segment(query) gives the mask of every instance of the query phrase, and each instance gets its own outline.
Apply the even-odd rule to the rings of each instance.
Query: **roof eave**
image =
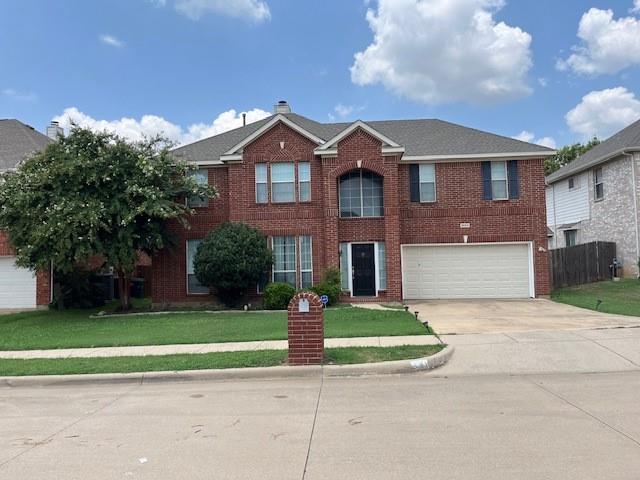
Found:
[[[401,159],[401,163],[424,162],[453,161],[471,161],[497,159],[507,159],[511,158],[526,159],[534,159],[552,156],[557,153],[554,149],[549,151],[529,152],[499,152],[480,154],[471,154],[435,155],[406,155]]]
[[[545,182],[548,186],[552,184],[578,174],[590,169],[595,166],[606,162],[618,156],[640,151],[640,147],[631,147],[619,149],[609,154],[604,155],[582,165],[578,168],[574,170],[568,169],[562,172],[562,168],[546,177]],[[573,161],[566,166],[572,165]]]

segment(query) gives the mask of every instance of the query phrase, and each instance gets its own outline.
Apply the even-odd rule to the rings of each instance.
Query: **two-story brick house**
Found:
[[[212,301],[207,289],[193,276],[193,256],[201,239],[224,221],[243,222],[263,231],[275,256],[270,280],[289,282],[301,289],[319,281],[327,267],[340,267],[345,298],[351,301],[398,301],[402,299],[443,298],[525,298],[549,294],[543,158],[555,153],[547,148],[437,120],[404,120],[322,124],[291,112],[286,102],[278,103],[274,116],[174,150],[176,156],[199,166],[198,178],[216,187],[220,197],[207,201],[195,201],[190,231],[170,225],[180,240],[177,248],[161,252],[153,260],[153,301],[157,304]]]

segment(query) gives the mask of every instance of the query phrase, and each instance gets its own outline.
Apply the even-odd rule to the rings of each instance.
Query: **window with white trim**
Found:
[[[593,174],[594,184],[594,195],[596,201],[602,200],[604,197],[603,171],[601,167],[595,169]]]
[[[341,286],[342,290],[347,291],[350,289],[349,282],[351,274],[351,269],[349,257],[349,243],[344,242],[340,244],[340,259],[341,281]]]
[[[307,202],[311,200],[311,179],[310,162],[298,162],[298,196],[300,202]]]
[[[268,203],[268,197],[267,176],[268,176],[266,163],[257,163],[255,166],[255,173],[256,195],[256,203]]]
[[[208,169],[199,169],[194,171],[189,172],[189,177],[195,180],[198,185],[208,185]],[[200,208],[207,207],[209,203],[208,197],[193,196],[188,198],[187,204],[189,208]]]
[[[300,246],[300,287],[304,289],[313,286],[313,273],[312,250],[312,236],[299,236]]]
[[[292,162],[279,162],[271,164],[271,199],[273,203],[294,202],[295,200],[295,164]]]
[[[193,240],[187,240],[186,249],[187,273],[187,294],[209,294],[209,288],[208,288],[200,283],[195,274],[194,267],[194,261],[197,250],[202,241],[201,239],[197,239]]]
[[[383,215],[383,178],[373,172],[362,170],[355,170],[347,173],[341,176],[339,180],[340,217],[379,217]]]
[[[508,196],[507,165],[505,161],[491,161],[491,180],[492,198],[495,200],[505,200],[509,198]]]
[[[379,290],[386,290],[387,286],[386,263],[386,250],[384,242],[378,242],[378,256],[377,263],[379,284],[378,286]]]
[[[292,236],[275,236],[272,240],[273,261],[274,259],[272,279],[275,282],[289,283],[296,288],[296,252],[296,237]]]
[[[572,229],[570,230],[566,230],[564,231],[565,243],[565,247],[569,247],[577,245],[577,231],[576,229]]]
[[[436,202],[436,191],[435,168],[435,164],[419,164],[420,202]]]

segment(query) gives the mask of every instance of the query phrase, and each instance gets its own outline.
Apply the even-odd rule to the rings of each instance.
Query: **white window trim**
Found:
[[[593,170],[594,199],[594,201],[601,201],[603,200],[605,196],[604,187],[604,171],[602,167],[598,167]],[[600,197],[597,196],[597,189],[598,185],[602,185],[602,196]],[[601,178],[599,182],[597,180],[597,175],[596,173],[599,169],[601,173]]]
[[[368,216],[363,216],[364,210],[363,188],[362,181],[362,177],[363,169],[359,169],[360,175],[360,216],[354,216],[344,217],[341,215],[342,209],[341,205],[340,184],[340,176],[338,179],[338,214],[338,218],[343,219],[351,219],[374,218],[384,218],[384,178],[380,175],[374,172],[373,173],[381,178],[382,178],[382,215]],[[373,243],[371,242],[360,242],[363,243]],[[350,172],[346,172],[345,175],[348,173]]]
[[[504,165],[505,176],[505,180],[497,179],[495,181],[505,181],[505,189],[506,197],[494,197],[493,186],[493,168],[490,169],[491,173],[491,188],[492,200],[499,201],[509,200],[509,177],[508,166],[507,161],[491,161],[491,166],[495,163],[500,163]]]
[[[311,272],[311,286],[313,286],[313,239],[312,235],[301,235],[297,237],[299,245],[299,250],[300,254],[298,256],[298,264],[300,273],[299,277],[298,288],[304,288],[302,285],[302,272]],[[302,237],[306,237],[304,236],[309,237],[310,256],[310,260],[311,268],[303,270],[302,265]]]
[[[311,162],[307,161],[298,161],[295,166],[295,173],[294,178],[297,174],[297,199],[299,203],[306,203],[311,202],[312,198],[311,181]],[[300,164],[307,164],[309,171],[309,179],[304,181],[300,181],[300,170],[299,168]],[[300,185],[303,183],[309,183],[309,198],[306,200],[302,200],[301,195],[302,190]]]
[[[270,175],[270,193],[271,197],[270,199],[270,203],[276,203],[280,204],[289,203],[296,203],[296,164],[293,160],[292,162],[274,162],[273,166],[274,165],[279,164],[289,164],[293,166],[293,181],[291,182],[273,181],[273,175]],[[274,199],[273,190],[273,184],[284,184],[286,183],[292,183],[294,191],[293,192],[293,200],[279,201]],[[270,172],[272,172],[273,168],[269,168]]]
[[[185,198],[186,206],[189,208],[194,208],[192,209],[201,208],[208,208],[210,201],[209,197],[204,197],[204,205],[191,205],[191,198],[196,197],[195,196]],[[209,185],[209,169],[200,167],[196,170],[189,172],[190,178],[196,178],[196,174],[201,171],[206,172],[206,182],[201,185]],[[197,197],[200,198],[202,197]]]
[[[419,165],[418,169],[419,173],[419,189],[420,203],[436,203],[437,199],[437,190],[436,167],[434,163],[428,163],[424,164],[417,164]],[[431,165],[433,168],[433,182],[422,182],[420,178],[420,172],[422,165]],[[434,189],[434,200],[422,200],[422,191],[421,186],[423,183],[426,184],[433,183]]]
[[[186,292],[188,296],[205,296],[210,295],[210,292],[206,293],[200,292],[190,292],[189,289],[189,245],[189,241],[196,241],[198,240],[203,241],[203,239],[187,239],[185,242],[185,261],[186,267],[185,272]]]
[[[575,190],[577,187],[576,181],[576,177],[569,177],[567,180],[567,184],[568,190]]]
[[[298,280],[297,269],[299,260],[298,243],[298,237],[294,235],[275,235],[271,237],[271,248],[273,253],[275,250],[275,245],[274,238],[279,237],[294,237],[294,247],[295,251],[294,254],[296,258],[294,263],[295,267],[294,270],[275,270],[275,257],[274,260],[274,266],[272,269],[271,281],[275,283],[275,273],[294,273],[296,277],[295,288],[299,287],[298,286]]]
[[[268,204],[270,199],[269,198],[269,173],[270,169],[269,168],[269,164],[261,162],[255,164],[254,169],[255,196],[255,200],[256,204],[263,205]],[[258,185],[264,184],[266,187],[267,197],[266,202],[258,202]],[[264,165],[265,167],[266,178],[265,182],[258,182],[257,169],[258,165]]]

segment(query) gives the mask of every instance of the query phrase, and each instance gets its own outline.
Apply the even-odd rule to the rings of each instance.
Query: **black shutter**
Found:
[[[491,162],[486,161],[481,164],[482,177],[483,185],[483,198],[486,200],[492,200],[492,195],[491,172]]]
[[[509,199],[515,199],[519,198],[519,186],[518,163],[515,159],[507,162],[508,181],[509,193]]]
[[[419,164],[409,164],[410,190],[410,202],[420,202],[420,187],[419,168]]]

